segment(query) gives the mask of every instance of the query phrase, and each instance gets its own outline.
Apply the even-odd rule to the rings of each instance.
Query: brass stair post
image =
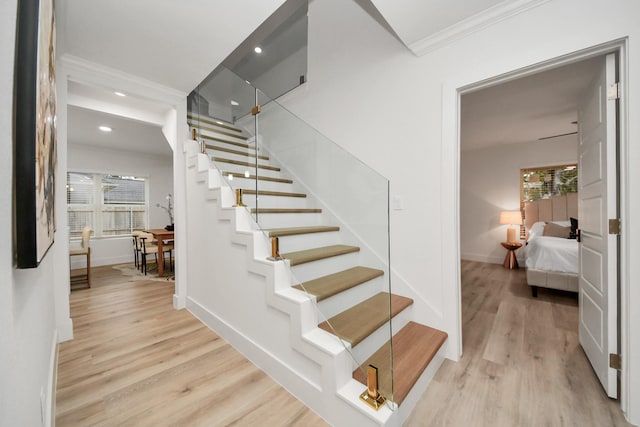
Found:
[[[232,207],[244,207],[247,206],[243,203],[242,198],[242,190],[243,189],[239,188],[235,190],[236,202],[236,204]]]
[[[378,370],[374,365],[369,365],[367,369],[367,389],[360,395],[360,399],[372,408],[377,411],[385,404],[387,399],[380,394],[378,388]]]
[[[271,240],[271,256],[266,259],[273,261],[283,260],[284,258],[281,257],[279,253],[279,241],[278,237],[272,237]]]

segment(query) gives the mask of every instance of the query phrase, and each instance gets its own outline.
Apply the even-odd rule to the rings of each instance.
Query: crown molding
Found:
[[[507,0],[459,22],[429,36],[407,45],[408,48],[417,56],[421,56],[468,36],[473,33],[495,24],[501,21],[546,3],[551,0]]]
[[[67,54],[63,54],[57,61],[57,66],[61,66],[69,80],[120,90],[148,99],[173,105],[183,102],[188,97],[186,93],[164,85],[112,68],[88,61],[82,58]]]

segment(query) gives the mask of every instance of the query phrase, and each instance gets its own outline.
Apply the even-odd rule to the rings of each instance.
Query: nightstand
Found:
[[[522,247],[522,244],[518,242],[501,242],[501,244],[507,251],[507,253],[503,264],[504,268],[513,269],[518,269],[519,267],[515,251],[521,247]]]

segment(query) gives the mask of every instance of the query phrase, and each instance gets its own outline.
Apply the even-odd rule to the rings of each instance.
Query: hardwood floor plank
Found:
[[[538,299],[532,297],[524,276],[524,270],[506,270],[502,266],[466,261],[461,262],[462,288],[463,354],[459,362],[445,360],[404,425],[408,427],[427,426],[521,427],[558,426],[593,427],[622,427],[631,426],[625,420],[618,403],[606,396],[578,342],[578,312],[575,294],[543,290]]]
[[[325,422],[185,310],[173,310],[174,282],[141,277],[129,277],[112,267],[97,267],[92,270],[92,289],[73,291],[70,297],[71,314],[74,321],[74,340],[59,345],[58,374],[56,401],[56,426],[194,426],[251,425],[245,423],[257,421],[263,426],[281,426],[296,425],[327,426]]]

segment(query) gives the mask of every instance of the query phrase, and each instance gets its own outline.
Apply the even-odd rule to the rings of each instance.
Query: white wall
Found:
[[[577,163],[577,138],[575,135],[555,139],[551,141],[537,141],[527,143],[461,151],[460,184],[460,233],[461,257],[465,259],[499,264],[503,262],[506,252],[499,243],[506,240],[506,230],[508,226],[499,224],[499,215],[501,210],[519,210],[520,192],[520,169],[532,167],[560,165],[570,163]],[[522,249],[517,252],[519,260],[523,258],[524,252]]]
[[[0,242],[0,426],[43,426],[41,419],[41,390],[44,394],[44,425],[50,425],[52,364],[57,337],[69,334],[69,330],[61,331],[56,319],[64,319],[69,327],[68,303],[57,305],[54,298],[56,292],[64,293],[65,284],[58,283],[59,271],[65,264],[57,261],[67,258],[65,242],[61,242],[60,221],[55,237],[55,243],[37,269],[18,270],[13,267],[13,253],[12,240],[13,220],[12,209],[13,201],[11,184],[13,180],[13,124],[12,120],[14,55],[16,20],[16,0],[0,1],[0,84],[0,180],[3,184],[0,190],[0,231],[4,237]],[[59,212],[60,195],[56,195],[56,214]]]
[[[640,72],[640,27],[636,19],[640,14],[640,3],[632,0],[599,1],[557,0],[545,3],[483,29],[421,57],[414,56],[354,3],[341,0],[311,1],[309,15],[309,61],[308,84],[290,93],[283,102],[296,114],[390,179],[392,195],[403,197],[405,210],[391,212],[392,266],[432,304],[442,308],[445,324],[454,342],[459,334],[459,276],[457,235],[458,88],[623,37],[629,37],[628,66],[622,73],[633,76]],[[640,121],[628,120],[625,131],[630,142],[628,152],[623,153],[623,170],[628,172],[628,187],[623,187],[623,218],[629,219],[622,239],[628,255],[623,277],[627,286],[640,280],[640,264],[628,262],[640,258],[640,246],[628,244],[640,239],[640,226],[630,218],[640,218],[640,191],[632,186],[640,184],[640,169],[627,166],[640,163],[640,147],[634,143],[640,133]],[[625,372],[630,376],[631,400],[627,406],[633,422],[640,423],[640,330],[623,330],[623,340],[628,347],[630,364]],[[624,94],[629,118],[640,115],[640,86],[629,83]],[[625,297],[631,324],[640,323],[640,288],[634,287]],[[451,347],[461,349],[461,344],[453,342]]]
[[[157,203],[166,206],[167,202],[165,198],[168,193],[174,194],[173,187],[173,165],[171,157],[107,149],[88,145],[76,144],[69,144],[67,155],[69,171],[101,173],[142,176],[148,178],[149,200],[149,228],[164,228],[169,222],[169,217],[165,210],[155,207]],[[91,243],[92,251],[92,265],[108,265],[133,261],[132,243],[130,237],[116,238],[92,239]],[[71,268],[84,268],[85,262],[83,257],[73,257]],[[167,143],[165,140],[159,143]]]

